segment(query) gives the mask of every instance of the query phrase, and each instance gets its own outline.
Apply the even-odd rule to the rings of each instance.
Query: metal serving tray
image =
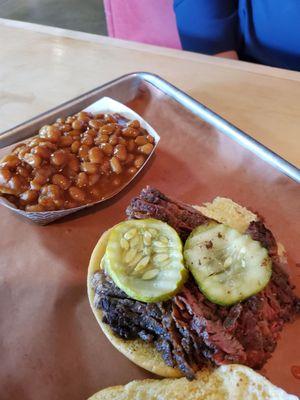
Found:
[[[135,98],[137,91],[145,92],[156,89],[178,103],[197,116],[261,158],[288,176],[300,183],[300,174],[299,169],[275,153],[268,149],[263,145],[205,106],[174,86],[158,76],[147,72],[139,72],[125,75],[58,106],[13,128],[3,132],[0,137],[0,148],[16,142],[34,135],[40,126],[54,120],[59,117],[63,117],[79,111],[87,107],[90,103],[95,101],[104,96],[111,97],[123,103],[127,103]]]
[[[172,197],[191,204],[200,204],[219,196],[229,197],[263,216],[279,242],[286,248],[289,260],[288,272],[300,295],[299,252],[298,248],[300,204],[300,175],[298,169],[287,162],[201,104],[159,77],[148,73],[134,73],[122,77],[106,84],[3,133],[0,137],[0,147],[7,146],[34,135],[41,125],[53,122],[56,118],[75,113],[104,96],[111,97],[129,106],[155,128],[161,138],[156,154],[140,176],[115,198],[104,203],[73,215],[46,227],[33,226],[11,214],[4,208],[0,209],[0,220],[7,233],[0,242],[4,288],[0,294],[0,303],[7,318],[0,328],[0,342],[9,343],[11,351],[2,353],[0,369],[0,385],[5,384],[7,399],[14,399],[21,389],[23,397],[49,399],[60,398],[82,399],[107,386],[126,383],[130,380],[151,376],[131,363],[113,348],[100,331],[89,308],[86,293],[86,271],[91,251],[102,232],[125,217],[124,211],[130,200],[146,185],[154,186]],[[291,368],[300,363],[300,346],[298,345],[300,322],[299,318],[294,323],[286,325],[274,354],[261,372],[277,385],[292,393],[300,395],[299,381],[292,375]],[[22,312],[18,312],[22,298]],[[20,281],[20,272],[25,270]],[[10,236],[18,246],[12,244]]]

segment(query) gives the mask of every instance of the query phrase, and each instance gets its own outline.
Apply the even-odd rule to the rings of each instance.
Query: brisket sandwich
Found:
[[[155,189],[148,187],[141,191],[140,195],[132,200],[126,211],[127,219],[134,220],[163,221],[175,230],[186,248],[187,241],[193,241],[194,232],[202,234],[202,227],[212,226],[212,230],[219,226],[226,226],[232,235],[244,234],[241,240],[250,241],[251,248],[260,245],[260,251],[264,250],[272,264],[268,280],[252,295],[232,298],[224,304],[216,297],[210,297],[212,287],[199,284],[198,275],[193,272],[192,261],[190,261],[190,274],[183,279],[176,292],[170,298],[148,302],[129,295],[109,271],[105,264],[104,259],[110,232],[104,232],[95,248],[90,261],[88,273],[88,292],[90,304],[97,320],[105,334],[114,346],[134,363],[156,374],[166,377],[176,377],[184,375],[189,379],[194,379],[197,372],[205,367],[212,367],[227,364],[242,364],[259,370],[266,362],[274,350],[281,331],[285,323],[290,322],[299,314],[300,304],[283,266],[284,261],[278,250],[274,237],[258,216],[229,199],[217,198],[212,202],[199,207],[195,207],[173,200]],[[207,275],[209,279],[214,278],[214,285],[221,271]],[[209,240],[205,243],[208,251],[214,244]],[[230,260],[226,259],[223,267],[233,262],[229,256]],[[223,235],[218,232],[218,239]],[[246,282],[245,286],[252,286]],[[240,251],[245,251],[243,246]]]

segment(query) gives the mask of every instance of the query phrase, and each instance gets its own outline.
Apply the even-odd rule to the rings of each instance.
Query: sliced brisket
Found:
[[[254,221],[250,222],[248,229],[245,232],[251,236],[253,240],[258,241],[268,250],[270,256],[276,256],[277,254],[277,244],[275,239],[271,231],[266,228],[264,224],[261,220],[257,220],[259,221]]]
[[[136,219],[155,218],[167,223],[175,229],[183,240],[185,240],[191,231],[196,227],[208,221],[208,219],[201,213],[190,206],[180,202],[173,200],[166,196],[156,189],[147,186],[145,189],[143,189],[138,197],[132,199],[131,204],[126,208],[126,213],[129,219]]]
[[[180,293],[167,302],[146,304],[129,298],[123,291],[116,287],[111,278],[102,271],[96,271],[91,282],[95,291],[95,307],[102,309],[104,322],[109,324],[115,334],[125,339],[140,339],[148,343],[152,343],[161,354],[166,365],[180,369],[190,380],[194,377],[196,371],[207,365],[219,365],[229,363],[241,363],[254,368],[261,368],[274,350],[284,323],[290,321],[300,309],[300,303],[294,294],[287,275],[279,265],[276,242],[272,234],[260,220],[250,223],[247,233],[266,247],[273,261],[273,270],[271,280],[264,290],[242,302],[230,307],[223,307],[212,303],[204,297],[191,276]],[[126,211],[128,218],[156,218],[166,222],[175,228],[183,240],[197,226],[206,222],[207,218],[189,206],[170,199],[155,189],[146,187],[137,198],[133,199]]]

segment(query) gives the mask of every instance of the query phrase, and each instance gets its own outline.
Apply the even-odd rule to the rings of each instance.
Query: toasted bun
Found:
[[[109,234],[107,230],[101,237],[93,251],[89,264],[87,284],[89,301],[94,314],[102,330],[113,346],[134,363],[143,368],[155,374],[165,377],[173,378],[182,376],[182,374],[177,370],[166,365],[163,360],[160,354],[153,345],[145,343],[141,340],[124,340],[116,336],[110,328],[109,325],[102,322],[103,315],[102,311],[94,307],[94,291],[91,286],[91,278],[96,270],[99,270],[101,261],[105,251]]]
[[[228,198],[216,197],[212,203],[206,203],[202,206],[193,206],[198,210],[208,217],[214,219],[219,222],[227,225],[243,233],[247,228],[251,221],[257,220],[257,215],[256,215],[247,209],[234,202]]]
[[[94,307],[94,292],[91,286],[91,278],[95,271],[100,268],[100,264],[106,248],[109,232],[108,230],[101,237],[93,251],[90,261],[88,271],[88,277],[87,284],[89,301],[94,314],[103,332],[113,345],[117,349],[129,359],[136,364],[145,369],[155,374],[169,378],[173,378],[183,376],[178,370],[170,367],[165,364],[160,354],[152,344],[146,343],[139,339],[133,340],[124,340],[118,337],[113,333],[108,324],[102,322],[103,315],[102,311]],[[212,203],[208,203],[201,207],[193,206],[198,209],[205,215],[240,231],[245,231],[251,221],[257,219],[257,216],[243,207],[235,203],[231,199],[217,197]]]
[[[88,400],[155,400],[159,399],[166,400],[237,400],[245,399],[250,400],[297,400],[296,396],[290,395],[273,385],[266,379],[251,369],[247,367],[239,365],[224,365],[213,371],[204,370],[197,373],[197,379],[193,381],[189,381],[185,378],[156,380],[149,379],[137,381],[133,381],[124,386],[116,386],[102,390],[94,395]]]

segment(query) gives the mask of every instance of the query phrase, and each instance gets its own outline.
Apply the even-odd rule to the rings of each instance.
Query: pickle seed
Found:
[[[150,255],[151,253],[151,248],[149,247],[144,247],[143,250],[144,255]]]
[[[143,253],[139,252],[129,264],[129,267],[133,267],[137,265],[139,263],[143,256]]]
[[[150,228],[148,229],[152,236],[155,237],[157,234],[157,230],[153,228]]]
[[[137,249],[133,248],[131,248],[126,254],[124,260],[127,264],[131,263],[135,257],[137,253]]]
[[[144,273],[144,275],[142,277],[143,280],[150,280],[157,276],[159,272],[159,270],[157,269],[153,269],[151,270],[150,270]]]
[[[129,230],[124,234],[124,238],[128,240],[132,239],[137,233],[137,229],[135,228],[133,228]]]
[[[150,260],[150,256],[146,256],[142,258],[139,262],[135,268],[136,273],[137,272],[140,271],[145,268],[148,264]]]
[[[224,263],[224,266],[225,268],[231,265],[233,260],[231,259],[233,258],[230,257],[226,258],[226,259]]]
[[[147,246],[151,245],[152,237],[151,233],[149,231],[145,231],[144,233],[143,240],[145,245]]]
[[[157,240],[155,240],[154,242],[153,240],[153,245],[157,247],[164,248],[168,247],[167,244]]]
[[[120,243],[122,249],[127,251],[129,248],[129,243],[125,238],[121,238]]]
[[[167,249],[168,248],[162,247],[164,248],[155,247],[157,248],[154,248],[155,253],[159,254],[160,253],[166,253]]]
[[[130,241],[130,246],[131,248],[138,247],[138,246],[140,239],[138,235],[134,236]]]
[[[167,260],[168,260],[169,256],[169,255],[165,253],[160,253],[162,254],[158,254],[153,257],[153,261],[157,263],[163,262]]]
[[[143,250],[145,247],[143,241],[143,237],[141,236],[139,236],[139,241],[137,247],[138,251],[143,251]]]
[[[169,243],[168,238],[164,236],[160,236],[160,241],[163,243],[168,244]]]

